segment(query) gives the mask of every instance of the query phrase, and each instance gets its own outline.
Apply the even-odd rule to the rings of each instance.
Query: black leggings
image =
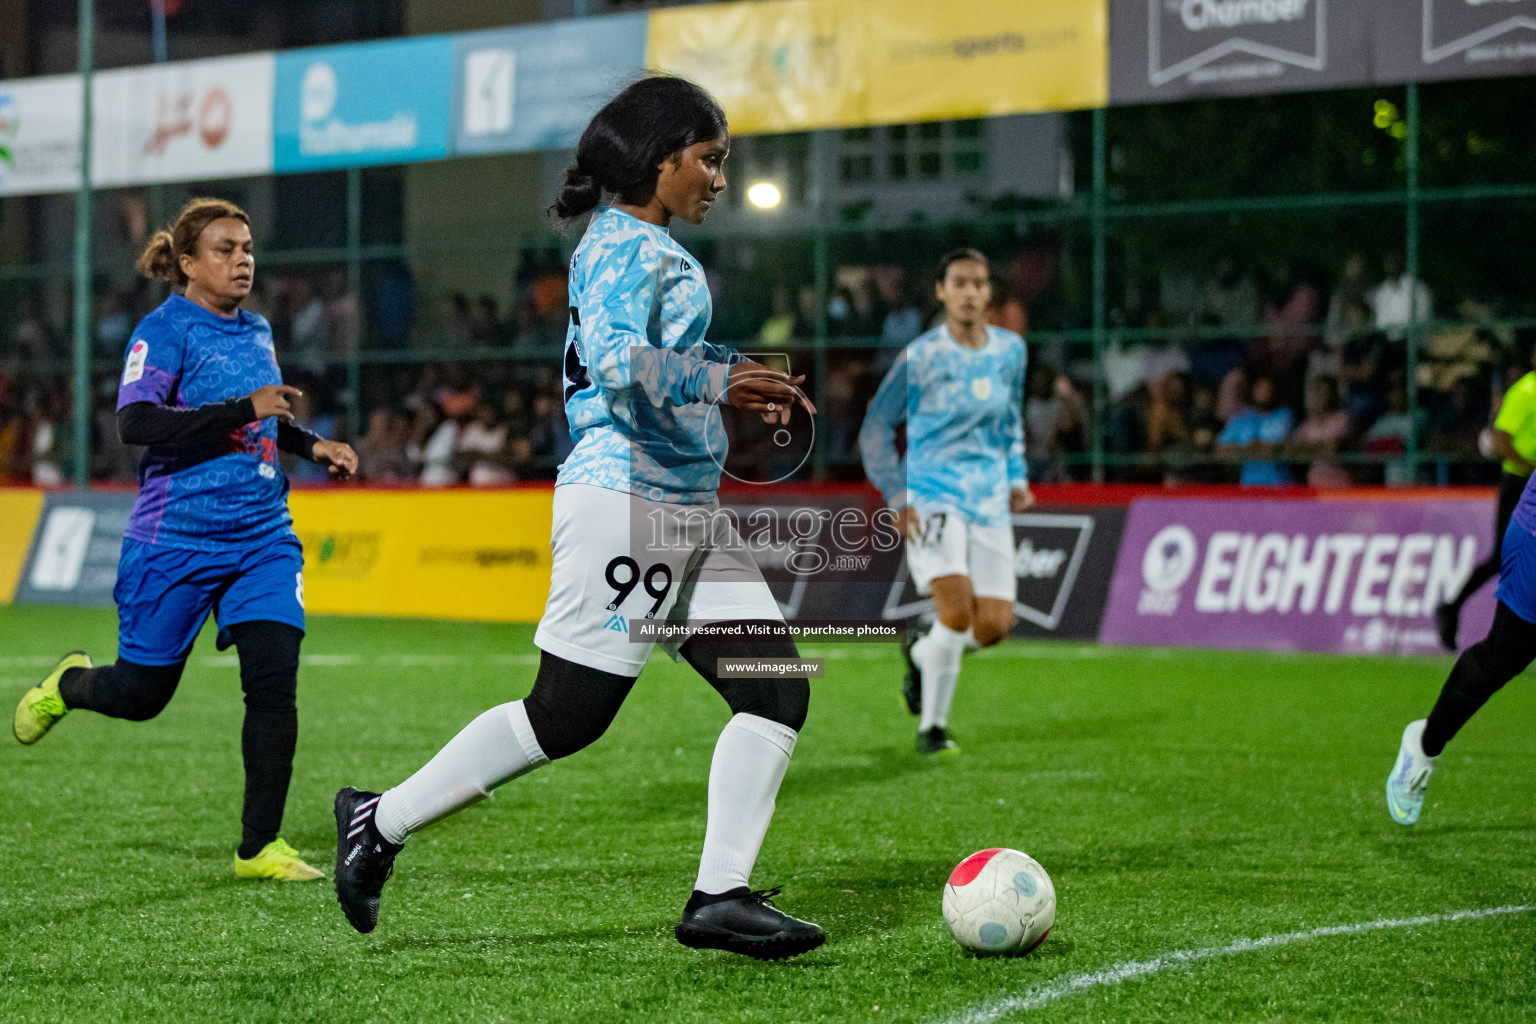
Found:
[[[1488,581],[1498,575],[1501,567],[1502,542],[1514,510],[1519,502],[1528,478],[1503,472],[1499,481],[1495,526],[1492,549],[1487,557],[1475,567],[1460,591],[1450,603],[1458,612],[1468,599]]]
[[[242,753],[246,777],[240,856],[250,857],[278,836],[290,781],[297,733],[296,685],[302,631],[290,625],[267,620],[233,624],[227,632],[238,650],[246,711],[242,731]],[[67,707],[133,721],[148,721],[162,712],[174,695],[185,667],[185,659],[168,666],[148,666],[122,660],[111,665],[65,672],[59,691]]]
[[[531,726],[544,754],[552,760],[568,756],[595,742],[606,731],[635,683],[636,679],[582,666],[543,651],[534,687],[523,703]],[[799,732],[807,716],[810,687],[806,677],[779,679],[721,679],[715,669],[718,658],[797,658],[795,643],[787,640],[737,641],[688,641],[681,646],[680,655],[724,698],[734,714],[750,714],[777,722]]]
[[[1421,742],[1425,754],[1437,757],[1446,744],[1492,695],[1525,670],[1536,658],[1536,625],[1522,619],[1500,601],[1489,634],[1485,639],[1471,646],[1460,655],[1428,719]]]

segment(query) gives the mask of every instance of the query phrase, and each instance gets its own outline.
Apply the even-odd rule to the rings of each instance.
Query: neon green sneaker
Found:
[[[75,668],[87,669],[92,667],[91,659],[83,651],[75,651],[66,655],[42,682],[24,694],[16,709],[13,724],[13,732],[17,740],[24,745],[36,744],[69,710],[59,692],[59,683],[64,671]]]
[[[320,871],[303,861],[296,850],[279,837],[265,846],[251,859],[242,859],[236,854],[234,868],[236,877],[254,879],[268,879],[282,881],[303,881],[320,879],[324,876]]]

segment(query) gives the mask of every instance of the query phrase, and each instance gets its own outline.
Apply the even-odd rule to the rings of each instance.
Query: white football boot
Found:
[[[1420,741],[1427,721],[1422,719],[1411,723],[1405,728],[1396,762],[1386,782],[1386,793],[1388,809],[1394,821],[1403,826],[1415,825],[1420,816],[1427,784],[1434,771],[1437,759],[1424,754]]]

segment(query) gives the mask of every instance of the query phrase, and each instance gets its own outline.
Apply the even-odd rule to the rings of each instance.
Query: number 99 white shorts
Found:
[[[933,579],[954,575],[969,576],[975,597],[1015,601],[1017,588],[1014,535],[1011,524],[980,526],[968,523],[953,512],[919,507],[917,527],[907,541],[906,554],[909,573],[919,594],[929,596]]]
[[[551,544],[552,573],[549,597],[534,642],[543,651],[591,668],[632,677],[639,675],[655,643],[630,640],[629,620],[650,618],[667,622],[783,621],[782,613],[742,538],[718,504],[685,505],[652,501],[623,492],[585,484],[566,484],[555,487]],[[675,660],[685,636],[659,645]]]

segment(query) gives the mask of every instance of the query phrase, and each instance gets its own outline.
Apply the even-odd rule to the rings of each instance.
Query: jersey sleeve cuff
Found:
[[[726,392],[729,373],[732,364],[723,362],[711,364],[704,376],[704,385],[706,390],[705,401],[711,404],[725,404],[727,400]]]

